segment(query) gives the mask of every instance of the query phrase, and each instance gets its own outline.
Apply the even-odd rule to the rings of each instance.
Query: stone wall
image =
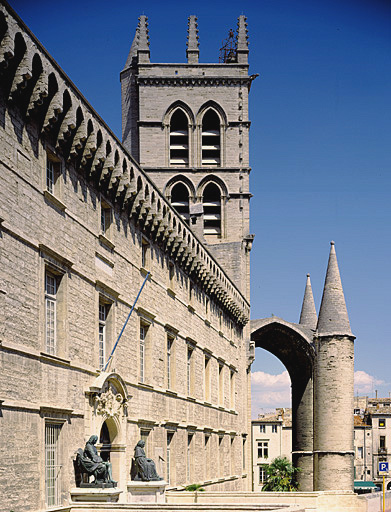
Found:
[[[107,417],[113,446],[112,457],[114,476],[125,491],[134,447],[141,435],[147,435],[147,451],[167,478],[167,433],[172,434],[170,487],[205,481],[214,482],[220,489],[245,489],[249,487],[248,466],[243,469],[243,441],[248,433],[247,360],[249,304],[212,255],[184,223],[60,69],[8,7],[0,7],[5,32],[1,40],[0,138],[0,298],[4,320],[0,332],[1,437],[0,488],[12,487],[2,504],[6,509],[45,510],[45,429],[49,425],[59,434],[57,445],[58,504],[67,504],[70,488],[75,485],[73,466],[75,453],[92,433],[99,436],[101,423]],[[106,361],[148,271],[149,277],[106,373],[99,366],[99,303],[107,306],[105,353]],[[118,417],[98,416],[95,404],[106,388],[102,384],[123,382],[121,413]],[[46,331],[48,324],[45,306],[45,274],[51,274],[57,285],[54,348],[48,346]],[[141,380],[140,324],[148,328],[145,343],[145,376]],[[187,388],[187,349],[191,346],[191,390]],[[168,387],[167,336],[173,340],[170,359],[170,383]],[[205,356],[209,359],[209,392],[206,398]],[[49,161],[54,171],[51,191],[47,184]],[[216,449],[221,461],[216,468]],[[189,434],[194,435],[188,452]],[[102,209],[106,220],[102,229]]]

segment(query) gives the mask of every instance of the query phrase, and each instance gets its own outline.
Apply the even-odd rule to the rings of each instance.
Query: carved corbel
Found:
[[[32,64],[33,52],[28,48],[27,48],[16,70],[10,92],[10,96],[14,95],[17,91],[26,87],[28,82],[32,77]]]
[[[87,130],[87,123],[85,119],[83,119],[80,125],[77,130],[71,146],[69,157],[77,156],[78,152],[82,149],[83,145],[86,140],[88,135]]]
[[[77,125],[76,113],[76,109],[71,106],[64,118],[61,124],[58,134],[56,147],[58,147],[63,142],[64,142],[68,135],[70,136],[71,131],[75,129]]]
[[[63,111],[63,96],[62,91],[57,91],[54,96],[49,105],[45,118],[43,125],[43,130],[49,131],[58,119],[58,117]]]
[[[27,116],[31,116],[36,109],[42,105],[44,100],[48,95],[48,72],[44,69],[41,73],[35,85],[32,93],[30,98],[29,105],[27,109]]]

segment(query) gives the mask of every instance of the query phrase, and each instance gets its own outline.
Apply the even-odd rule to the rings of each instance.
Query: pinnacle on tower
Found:
[[[324,336],[331,335],[352,336],[344,295],[339,270],[334,243],[332,240],[331,244],[327,270],[317,326],[318,335]]]
[[[140,34],[139,33],[139,25],[136,29],[135,35],[130,49],[124,69],[125,69],[129,68],[132,64],[134,59],[137,57],[137,53],[139,41]]]
[[[197,18],[194,14],[188,17],[187,46],[186,54],[187,58],[189,64],[194,64],[198,63],[199,59],[199,46],[198,27]]]
[[[247,19],[244,15],[240,15],[238,19],[237,30],[237,62],[240,64],[248,64],[248,54],[249,53],[248,46],[248,36],[247,23]]]
[[[150,61],[149,39],[148,18],[144,15],[139,16],[139,23],[137,29],[139,33],[138,44],[137,50],[138,60],[141,63],[149,63]]]
[[[150,61],[149,39],[148,20],[147,16],[141,15],[138,20],[138,24],[132,44],[128,55],[124,70],[128,68],[132,65],[134,59],[138,59],[139,62],[144,63],[149,63]]]
[[[307,274],[307,278],[304,297],[301,311],[299,324],[314,330],[316,329],[317,321],[317,317],[310,278],[310,274]]]

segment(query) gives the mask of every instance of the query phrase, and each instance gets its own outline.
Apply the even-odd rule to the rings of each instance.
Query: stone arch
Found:
[[[195,118],[193,112],[189,106],[184,102],[180,100],[178,100],[174,102],[167,108],[162,121],[164,125],[169,125],[171,117],[176,110],[179,109],[183,110],[186,116],[188,117],[190,125],[194,126],[195,122]]]
[[[166,149],[166,164],[169,166],[182,168],[192,165],[193,141],[194,115],[192,111],[188,105],[181,101],[176,101],[168,108],[164,116],[163,125],[165,131]]]
[[[197,125],[201,125],[202,119],[204,115],[208,109],[212,109],[215,110],[220,118],[222,124],[223,124],[225,128],[228,124],[228,122],[227,117],[225,111],[218,103],[213,100],[209,100],[203,104],[199,109],[197,113],[196,118]]]
[[[224,199],[228,198],[229,192],[228,194],[228,189],[225,183],[220,177],[213,175],[207,175],[200,181],[197,187],[197,197],[200,201],[202,199],[203,191],[206,186],[211,182],[213,182],[219,187],[221,191],[221,195]]]
[[[274,355],[284,364],[291,378],[292,394],[292,457],[294,465],[301,470],[298,475],[300,490],[305,491],[313,491],[313,378],[315,355],[315,350],[312,341],[312,331],[304,328],[297,324],[293,324],[276,317],[251,321],[251,339],[257,347],[263,348]]]
[[[189,197],[193,202],[196,198],[196,191],[195,187],[193,183],[189,178],[182,174],[178,174],[171,178],[166,184],[163,191],[165,197],[170,201],[171,195],[171,191],[174,186],[178,183],[183,183],[189,191]]]

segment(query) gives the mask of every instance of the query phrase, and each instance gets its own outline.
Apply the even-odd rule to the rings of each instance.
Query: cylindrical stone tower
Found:
[[[317,327],[316,344],[316,356],[314,380],[314,490],[353,490],[353,472],[354,462],[353,439],[354,357],[354,337],[351,331],[335,252],[334,241],[331,246],[323,294]]]

